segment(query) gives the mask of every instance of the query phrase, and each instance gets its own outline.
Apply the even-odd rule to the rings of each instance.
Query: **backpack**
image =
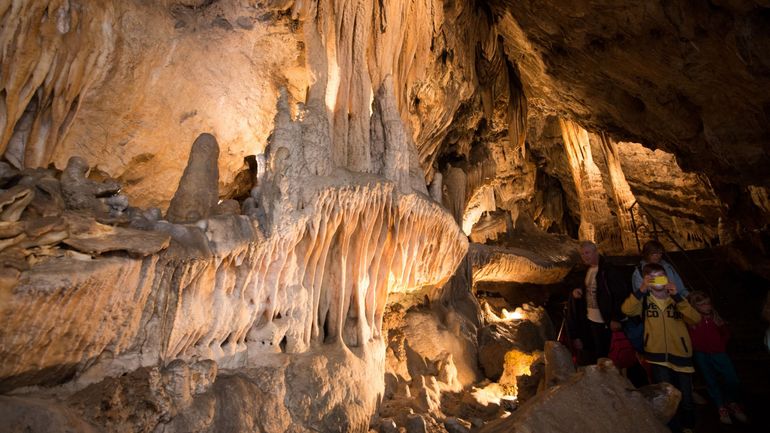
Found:
[[[625,334],[619,330],[612,332],[610,348],[608,356],[619,369],[631,367],[638,362],[635,349]]]
[[[642,300],[642,311],[640,316],[629,317],[623,324],[623,330],[626,336],[636,351],[640,353],[644,353],[644,320],[648,306],[648,302],[647,298],[648,294],[644,294]],[[636,267],[638,268],[641,275],[641,270],[639,266]]]

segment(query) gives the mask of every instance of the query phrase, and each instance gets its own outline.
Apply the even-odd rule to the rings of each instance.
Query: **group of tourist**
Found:
[[[721,423],[732,423],[732,418],[745,423],[747,419],[738,401],[738,378],[726,351],[728,335],[726,324],[715,310],[708,295],[701,291],[689,291],[673,266],[663,259],[664,246],[655,240],[644,244],[641,261],[634,271],[629,285],[624,277],[600,255],[594,243],[587,241],[580,244],[581,259],[588,266],[583,287],[573,290],[568,304],[567,331],[579,363],[583,365],[595,363],[598,358],[609,357],[621,368],[634,369],[642,372],[643,380],[653,383],[667,382],[677,388],[682,394],[677,413],[668,425],[675,432],[691,432],[695,422],[692,383],[692,377],[696,367],[704,378],[709,395],[718,409]]]

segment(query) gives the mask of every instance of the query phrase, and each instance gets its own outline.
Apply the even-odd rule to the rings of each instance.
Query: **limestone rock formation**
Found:
[[[217,164],[219,156],[219,147],[215,138],[209,134],[201,134],[194,142],[184,171],[175,194],[171,200],[166,217],[171,223],[191,223],[206,218],[211,214],[218,202],[219,195],[218,190],[218,184],[219,174]]]
[[[120,185],[113,181],[103,182],[95,182],[87,178],[89,170],[89,165],[83,158],[74,156],[69,159],[61,177],[61,192],[67,209],[72,210],[87,210],[99,215],[106,215],[109,210],[107,204],[98,198],[114,195],[118,193],[120,189]]]
[[[571,256],[565,247],[571,247],[571,242],[559,247],[565,255],[558,256],[556,252],[551,257],[538,255],[536,251],[514,248],[492,247],[474,244],[470,250],[469,255],[473,263],[473,283],[489,281],[523,282],[541,284],[546,284],[561,281],[571,269],[574,263]]]
[[[664,236],[668,247],[696,248],[729,243],[763,250],[770,218],[770,184],[764,170],[769,158],[768,14],[762,2],[578,2],[568,7],[557,1],[207,0],[33,0],[0,2],[0,393],[0,414],[13,431],[81,430],[181,432],[248,431],[468,431],[564,431],[558,420],[598,408],[603,416],[596,431],[660,431],[676,397],[670,389],[634,390],[604,363],[573,375],[560,348],[544,344],[552,332],[542,310],[524,305],[504,311],[495,301],[477,299],[478,284],[550,284],[562,280],[575,262],[575,240],[593,239],[605,253],[629,254],[647,239]],[[749,268],[763,269],[761,254],[733,254]],[[641,412],[639,425],[629,425],[619,411]],[[500,383],[478,381],[482,372]]]
[[[212,401],[221,413],[241,412],[245,402],[229,403],[226,397],[206,395],[169,401],[155,381],[158,366],[208,359],[221,369],[252,370],[247,380],[235,379],[243,393],[251,393],[266,373],[272,386],[250,400],[253,407],[283,407],[283,390],[290,400],[277,424],[266,429],[280,431],[288,427],[328,430],[343,422],[356,432],[366,427],[383,390],[383,313],[389,293],[407,293],[423,287],[442,286],[467,250],[467,242],[450,215],[422,193],[404,194],[403,188],[378,176],[358,177],[341,170],[328,177],[312,176],[301,164],[293,138],[301,138],[301,128],[290,119],[280,122],[284,135],[277,137],[259,199],[270,199],[270,225],[262,228],[258,220],[240,215],[212,216],[187,225],[158,220],[157,212],[141,212],[137,224],[149,231],[137,245],[124,239],[140,230],[102,225],[82,216],[68,216],[71,233],[65,242],[97,257],[87,259],[58,257],[23,272],[13,290],[4,294],[3,317],[0,387],[5,391],[28,385],[53,385],[73,377],[53,392],[90,422],[111,430],[138,430],[168,424],[167,431],[183,431],[193,425],[200,429],[244,428],[254,421],[226,416],[202,419]],[[106,391],[115,375],[149,375],[148,385],[126,384],[124,392],[132,396],[138,385],[161,401],[141,419],[103,411],[104,405],[80,404],[81,399],[113,398]],[[195,173],[194,167],[213,159],[191,157],[189,174],[203,181],[183,182],[171,209],[211,209],[211,200],[196,201],[193,192],[210,193],[217,183],[216,172]],[[139,400],[121,397],[119,405],[130,413]],[[131,255],[100,256],[117,248]],[[372,375],[369,380],[359,381],[361,372]]]
[[[509,417],[489,424],[478,431],[486,433],[515,431],[519,432],[534,431],[547,433],[581,431],[606,432],[664,432],[669,430],[656,416],[651,405],[639,392],[629,389],[629,384],[609,362],[588,367],[572,376],[568,381],[540,393],[523,405]],[[627,415],[633,413],[633,418]]]
[[[643,142],[676,154],[687,170],[697,169],[720,181],[747,182],[760,177],[767,160],[760,153],[767,150],[768,124],[761,109],[767,102],[767,93],[755,89],[766,89],[768,65],[761,54],[767,51],[768,33],[762,29],[766,19],[764,7],[752,2],[682,3],[618,4],[610,1],[588,2],[566,9],[557,3],[495,1],[490,4],[508,53],[519,59],[518,64],[529,99],[550,110],[569,112],[584,125],[622,135],[636,142]],[[713,152],[699,152],[708,148]]]

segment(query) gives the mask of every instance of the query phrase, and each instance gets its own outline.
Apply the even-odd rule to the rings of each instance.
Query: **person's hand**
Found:
[[[677,286],[672,282],[670,282],[664,286],[666,289],[669,295],[675,295],[677,292]]]
[[[610,330],[614,332],[622,330],[622,326],[620,322],[612,320],[611,322],[610,320]]]
[[[576,299],[578,299],[582,298],[583,294],[583,290],[579,288],[575,288],[572,292],[572,296]]]
[[[651,283],[653,277],[652,276],[648,274],[649,275],[645,275],[639,289],[640,292],[644,294],[648,291],[650,283]]]
[[[572,344],[575,350],[582,350],[583,348],[583,344],[581,340],[582,339],[577,338],[572,340]]]

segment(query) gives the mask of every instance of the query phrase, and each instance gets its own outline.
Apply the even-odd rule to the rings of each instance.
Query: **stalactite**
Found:
[[[0,333],[3,362],[0,378],[14,377],[28,370],[82,364],[108,350],[128,368],[176,359],[214,359],[223,367],[245,366],[259,360],[259,354],[276,352],[299,353],[323,343],[342,343],[352,348],[380,338],[381,320],[388,293],[413,291],[421,287],[443,285],[465,253],[468,244],[451,217],[431,200],[398,194],[391,183],[373,183],[320,189],[312,201],[304,206],[306,215],[293,222],[283,222],[264,243],[254,242],[255,232],[249,231],[238,246],[214,256],[178,261],[173,248],[167,253],[141,260],[117,257],[86,262],[54,264],[25,273],[16,290],[2,305],[2,316],[25,319],[7,322]],[[73,264],[79,268],[76,279],[61,279],[72,272]],[[246,217],[236,217],[223,225],[224,229]]]
[[[600,144],[607,168],[607,172],[617,220],[619,229],[620,241],[620,246],[623,251],[633,251],[636,246],[634,232],[631,221],[631,207],[636,200],[626,179],[622,168],[620,159],[617,148],[617,143],[605,134],[601,134],[595,138]]]
[[[616,226],[617,222],[612,219],[610,210],[608,206],[601,173],[593,160],[588,132],[578,125],[570,121],[561,119],[560,122],[562,130],[564,146],[571,169],[580,207],[580,219],[579,238],[596,241],[600,246],[604,242],[608,243],[607,247],[611,249],[617,249],[620,245],[610,238],[617,235],[618,231]]]
[[[525,139],[526,141],[528,108],[527,101],[517,68],[509,60],[505,60],[508,79],[509,92],[508,115],[508,128],[509,140],[514,152],[514,159],[516,162],[523,163],[526,155]]]
[[[19,167],[35,167],[48,165],[56,145],[65,137],[80,106],[83,94],[95,83],[99,81],[108,68],[106,66],[115,49],[116,39],[109,26],[113,18],[113,10],[110,6],[70,8],[67,0],[50,1],[6,2],[0,10],[3,24],[0,28],[0,45],[2,49],[2,72],[0,76],[0,86],[4,109],[0,121],[0,153],[8,152],[7,159]]]

